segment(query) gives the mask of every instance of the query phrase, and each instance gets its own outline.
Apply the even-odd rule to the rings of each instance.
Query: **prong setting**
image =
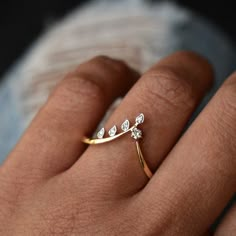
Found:
[[[141,138],[142,138],[142,131],[137,127],[141,124],[144,123],[144,115],[145,114],[141,113],[135,118],[135,123],[134,125],[130,127],[130,121],[127,119],[122,123],[120,127],[123,132],[117,134],[117,132],[118,130],[116,125],[113,126],[108,132],[108,133],[110,140],[113,140],[126,133],[130,131],[131,133],[131,137],[137,140]],[[97,138],[102,140],[98,142],[100,143],[103,139],[107,141],[108,141],[106,137],[104,138],[106,132],[104,127],[97,132]]]
[[[131,137],[135,139],[136,140],[143,138],[142,137],[142,131],[136,127],[134,127],[131,131]]]

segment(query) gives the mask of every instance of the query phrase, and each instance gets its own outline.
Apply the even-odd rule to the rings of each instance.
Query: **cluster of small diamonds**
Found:
[[[142,113],[138,115],[135,120],[135,124],[131,130],[131,137],[137,140],[138,139],[142,138],[142,131],[136,127],[138,126],[138,125],[144,122],[144,114]],[[128,119],[127,119],[122,123],[121,127],[122,131],[127,132],[130,128],[130,123]],[[117,126],[115,125],[108,131],[108,135],[111,137],[115,136],[117,132]],[[102,139],[104,137],[105,133],[105,129],[104,127],[98,131],[97,136],[98,139]]]

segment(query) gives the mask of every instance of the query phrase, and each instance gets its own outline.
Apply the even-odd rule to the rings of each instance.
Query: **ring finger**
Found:
[[[153,173],[176,142],[193,111],[210,86],[213,78],[211,67],[205,59],[193,53],[187,52],[178,52],[162,60],[148,71],[142,77],[130,91],[105,125],[106,132],[115,125],[118,127],[117,133],[121,132],[120,126],[127,118],[132,125],[136,116],[142,112],[145,116],[145,122],[140,127],[144,134],[144,138],[141,142],[141,148],[148,166]],[[96,178],[96,185],[102,184],[103,188],[106,186],[114,191],[114,183],[117,187],[117,194],[127,194],[134,193],[144,186],[148,179],[143,170],[140,168],[135,145],[132,141],[130,135],[125,135],[115,141],[104,144],[91,146],[84,154],[80,160],[72,167],[78,175],[93,179]],[[89,177],[80,173],[84,171],[91,173]]]

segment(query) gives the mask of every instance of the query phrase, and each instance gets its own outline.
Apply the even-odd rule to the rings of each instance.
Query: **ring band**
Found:
[[[127,119],[122,123],[121,128],[123,132],[116,134],[117,132],[117,128],[115,125],[108,131],[109,137],[104,137],[105,133],[105,129],[103,128],[99,130],[97,134],[97,138],[90,138],[84,137],[81,141],[85,143],[91,145],[106,143],[114,140],[124,135],[129,132],[131,132],[131,137],[135,140],[136,148],[140,164],[144,172],[149,179],[153,176],[153,174],[147,164],[145,160],[138,140],[142,138],[142,132],[139,128],[138,130],[138,125],[143,123],[144,121],[144,114],[142,113],[136,117],[135,124],[131,127],[130,128],[130,123],[128,119]]]

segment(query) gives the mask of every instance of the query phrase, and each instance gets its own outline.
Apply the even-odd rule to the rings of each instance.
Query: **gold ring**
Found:
[[[84,137],[82,140],[84,143],[92,145],[96,144],[100,144],[112,141],[128,133],[129,132],[131,132],[131,137],[136,140],[135,141],[138,156],[140,164],[143,170],[149,179],[153,176],[153,174],[147,164],[145,160],[138,140],[142,138],[142,132],[139,128],[138,130],[138,125],[142,124],[144,121],[144,114],[142,113],[136,117],[134,125],[130,127],[130,123],[128,119],[127,119],[122,123],[121,128],[123,132],[117,134],[117,128],[115,124],[108,132],[109,136],[104,138],[105,133],[105,129],[103,128],[99,130],[97,134],[97,138],[90,138]]]

